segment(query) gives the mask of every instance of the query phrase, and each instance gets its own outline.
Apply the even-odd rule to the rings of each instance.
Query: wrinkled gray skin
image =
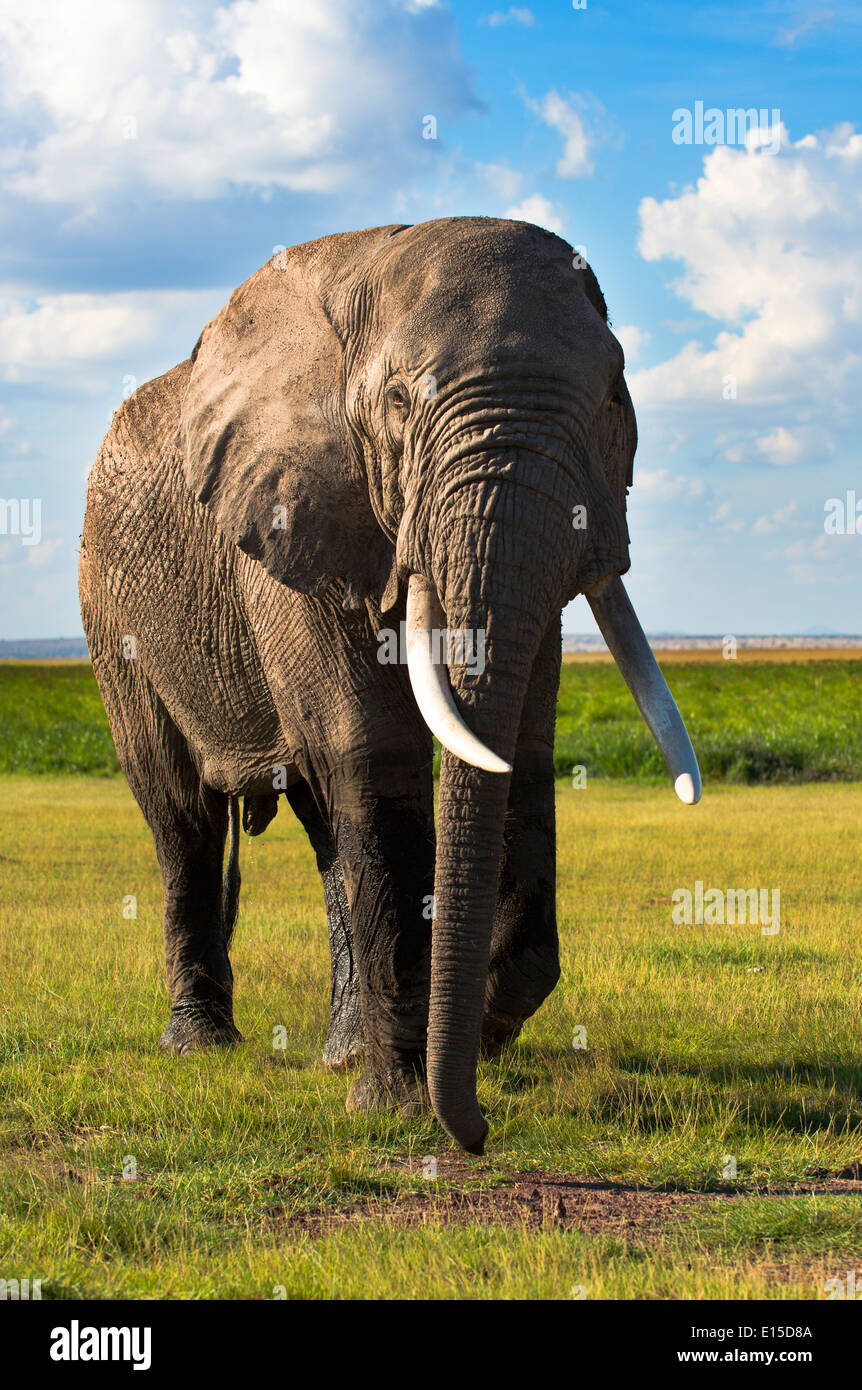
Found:
[[[518,221],[458,218],[338,235],[293,248],[252,276],[205,329],[191,359],[138,390],[117,414],[90,476],[80,564],[81,605],[95,670],[124,772],[153,833],[164,882],[164,934],[171,1013],[161,1046],[177,1053],[236,1039],[228,949],[238,890],[236,798],[243,796],[245,829],[258,834],[278,808],[272,770],[283,766],[287,798],[309,834],[322,874],[333,949],[332,1017],[324,1058],[334,1067],[365,1059],[347,1103],[355,1109],[416,1106],[426,1074],[436,1116],[464,1148],[481,1153],[486,1127],[474,1099],[479,1043],[492,1053],[514,1037],[558,981],[552,745],[560,659],[560,613],[567,600],[629,567],[625,504],[637,434],[619,347],[592,271],[574,269],[572,248],[554,235]],[[413,573],[433,582],[451,628],[486,631],[486,668],[449,667],[455,703],[468,726],[515,769],[511,775],[485,772],[443,752],[436,837],[432,801],[432,739],[414,701],[406,665],[380,664],[377,632],[404,619],[406,583]],[[587,506],[587,529],[571,524],[576,505]]]

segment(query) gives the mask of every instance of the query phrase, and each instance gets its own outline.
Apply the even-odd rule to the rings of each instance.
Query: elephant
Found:
[[[701,781],[690,740],[621,582],[630,565],[626,507],[636,445],[635,413],[624,379],[624,358],[593,271],[561,237],[519,220],[454,217],[331,235],[281,251],[246,281],[204,329],[188,360],[136,390],[117,412],[89,476],[78,573],[83,623],[120,764],[154,839],[164,887],[163,932],[171,1013],[160,1046],[175,1054],[237,1042],[229,951],[239,895],[238,826],[258,835],[275,816],[282,794],[307,832],[323,882],[332,957],[330,1021],[322,1061],[333,1070],[357,1066],[347,1108],[415,1114],[428,1100],[445,1132],[468,1153],[482,1154],[488,1129],[476,1096],[477,1059],[511,1044],[560,978],[555,895],[554,731],[564,605],[583,592],[686,803],[698,801]],[[437,820],[434,808],[434,735],[441,745]]]

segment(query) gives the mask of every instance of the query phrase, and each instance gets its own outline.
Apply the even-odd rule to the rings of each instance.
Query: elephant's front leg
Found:
[[[397,761],[375,771],[367,763],[352,772],[341,769],[333,785],[333,817],[336,845],[347,891],[359,979],[366,1069],[351,1089],[348,1106],[356,1111],[396,1106],[409,1113],[420,1100],[425,1063],[430,976],[430,959],[435,847],[431,766],[407,769]]]
[[[560,623],[558,618],[550,626],[536,660],[522,716],[511,784],[504,836],[504,846],[493,933],[482,1040],[483,1053],[492,1056],[517,1037],[523,1025],[555,987],[560,975],[556,906],[556,842],[553,746],[556,700],[560,668]]]
[[[328,927],[331,960],[330,1020],[323,1056],[324,1065],[331,1070],[342,1070],[356,1064],[364,1054],[359,977],[355,958],[350,911],[344,877],[329,824],[319,809],[308,784],[303,779],[286,791],[287,800],[305,829],[315,854],[323,885]]]
[[[329,866],[321,870],[328,923],[331,966],[330,1001],[330,1020],[323,1052],[323,1063],[329,1070],[340,1071],[358,1064],[364,1055],[364,1042],[358,969],[355,957],[349,904],[341,864],[334,852]]]

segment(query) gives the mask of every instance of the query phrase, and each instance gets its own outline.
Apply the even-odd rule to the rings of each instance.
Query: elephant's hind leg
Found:
[[[94,653],[94,669],[112,729],[121,765],[152,833],[163,880],[163,936],[172,1014],[159,1042],[162,1049],[181,1055],[210,1045],[227,1045],[240,1040],[232,1012],[233,980],[228,951],[240,888],[237,855],[239,830],[236,800],[203,786],[186,742],[135,659],[123,661],[118,649]],[[224,846],[230,820],[232,842],[227,874],[223,873]]]
[[[331,960],[330,1022],[323,1053],[323,1063],[330,1070],[344,1070],[361,1062],[364,1050],[358,969],[355,962],[350,912],[342,870],[329,826],[319,810],[307,782],[302,781],[289,789],[285,794],[293,810],[305,829],[315,854],[323,885],[328,924]]]

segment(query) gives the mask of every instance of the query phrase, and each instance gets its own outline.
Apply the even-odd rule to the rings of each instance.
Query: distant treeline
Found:
[[[862,658],[816,661],[675,661],[666,665],[667,678],[688,726],[706,780],[743,783],[830,780],[862,780],[862,721],[859,717],[862,682]],[[0,773],[117,775],[119,770],[100,696],[89,664],[0,665]],[[573,767],[584,767],[588,778],[664,778],[663,761],[614,665],[610,664],[572,664],[562,667],[554,764],[560,776],[571,776]]]
[[[0,640],[0,659],[36,660],[55,659],[87,659],[89,655],[85,638],[70,638]],[[740,649],[797,649],[801,651],[814,648],[845,647],[862,647],[862,636],[825,634],[818,636],[736,636],[733,640]],[[713,650],[720,653],[727,638],[717,635],[680,635],[669,633],[650,634],[649,640],[654,650]],[[599,634],[564,634],[562,640],[563,651],[567,653],[584,652],[607,652],[606,644]]]
[[[87,659],[89,655],[86,639],[74,638],[0,640],[0,659],[41,660],[62,658],[69,659]]]

